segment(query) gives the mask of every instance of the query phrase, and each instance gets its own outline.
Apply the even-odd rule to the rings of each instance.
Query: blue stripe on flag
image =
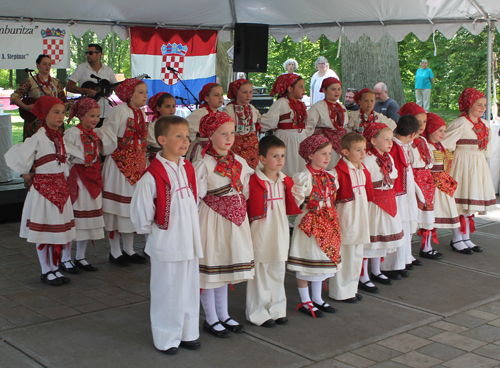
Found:
[[[183,84],[180,81],[173,85],[169,85],[165,84],[162,80],[150,80],[146,79],[143,81],[147,84],[148,90],[148,97],[151,97],[157,93],[162,92],[167,92],[174,96],[179,96],[188,99],[190,104],[194,104],[195,102],[191,95],[187,92]],[[199,93],[205,84],[212,83],[216,81],[215,75],[211,77],[189,80],[184,80],[184,82],[191,92],[198,98]],[[177,104],[182,104],[181,100],[176,100]]]

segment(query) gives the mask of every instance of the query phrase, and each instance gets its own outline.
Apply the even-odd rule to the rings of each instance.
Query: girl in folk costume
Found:
[[[268,112],[262,116],[260,122],[262,131],[275,130],[275,135],[285,143],[287,148],[286,153],[286,162],[281,172],[291,176],[306,169],[304,163],[298,155],[299,147],[300,143],[307,137],[304,130],[306,125],[307,114],[305,105],[301,100],[305,92],[305,85],[304,81],[299,75],[291,74],[285,74],[279,76],[274,84],[270,95],[278,94],[278,100],[274,102]]]
[[[432,163],[432,156],[426,139],[422,136],[426,127],[427,115],[424,109],[412,101],[402,106],[398,113],[400,116],[407,115],[412,115],[416,117],[421,127],[410,146],[410,160],[413,171],[415,182],[422,192],[424,196],[425,201],[420,201],[417,197],[418,211],[418,235],[421,236],[421,244],[420,257],[436,260],[441,259],[443,255],[432,248],[431,237],[437,244],[437,237],[434,225],[435,220],[434,207],[434,201],[435,187],[433,178],[431,173]],[[412,262],[416,260],[412,257]],[[411,269],[412,265],[407,267]]]
[[[387,125],[392,130],[396,129],[396,124],[392,119],[388,118],[382,114],[375,112],[373,109],[375,105],[375,93],[368,88],[364,88],[355,95],[354,99],[359,106],[359,111],[354,111],[348,115],[348,128],[352,131],[356,131],[361,134],[365,128],[369,125],[376,122],[383,123]]]
[[[69,120],[76,116],[80,119],[80,124],[66,131],[64,137],[65,142],[73,145],[82,152],[84,159],[77,158],[71,159],[70,173],[68,179],[68,185],[75,218],[77,250],[74,264],[71,257],[71,244],[63,249],[60,269],[74,275],[81,273],[81,269],[88,271],[97,271],[97,267],[93,266],[84,258],[88,240],[95,240],[104,238],[104,222],[102,210],[102,179],[99,152],[106,155],[113,152],[117,147],[116,138],[107,128],[97,128],[94,132],[94,128],[100,120],[100,106],[93,98],[84,98],[77,101],[70,111]]]
[[[327,170],[332,170],[341,158],[341,147],[340,140],[347,132],[345,128],[348,122],[348,115],[344,106],[338,102],[342,94],[341,82],[336,78],[330,77],[323,80],[321,87],[320,92],[325,94],[325,99],[314,104],[308,111],[307,116],[306,135],[319,134],[328,138],[332,144],[333,149],[332,154],[332,158]]]
[[[319,135],[312,135],[304,140],[299,146],[299,155],[307,162],[306,170],[295,174],[293,178],[294,182],[293,192],[296,199],[306,200],[306,204],[302,206],[303,213],[297,216],[294,223],[297,229],[293,234],[287,268],[296,272],[297,283],[301,302],[298,306],[298,310],[314,318],[324,316],[323,312],[334,313],[336,310],[324,301],[321,294],[322,283],[325,279],[333,276],[337,271],[337,267],[340,262],[340,254],[341,234],[338,215],[335,206],[338,182],[333,171],[326,171],[331,158],[332,145],[326,137]],[[310,297],[308,285],[311,281],[312,298]]]
[[[258,156],[258,144],[259,142],[257,133],[260,128],[258,121],[261,117],[260,113],[250,102],[253,97],[253,86],[247,79],[239,79],[229,84],[228,98],[233,100],[222,110],[232,117],[236,124],[236,130],[235,141],[231,151],[244,158],[252,169],[256,168],[259,161]]]
[[[202,200],[199,211],[201,236],[204,257],[200,261],[200,274],[201,300],[206,316],[203,329],[218,337],[229,337],[229,331],[242,332],[244,327],[229,316],[227,291],[228,285],[245,281],[254,277],[254,257],[246,203],[248,196],[250,176],[254,173],[243,158],[234,154],[231,149],[234,142],[235,124],[229,115],[222,111],[204,116],[201,120],[199,130],[201,137],[209,140],[201,153],[202,159],[195,164],[195,170],[198,187],[198,195]]]
[[[486,159],[491,157],[491,132],[488,121],[481,118],[486,110],[486,98],[482,92],[472,88],[466,88],[462,93],[459,99],[459,108],[462,114],[448,126],[445,137],[442,144],[455,154],[450,174],[457,182],[457,187],[454,196],[461,222],[461,235],[454,230],[454,238],[451,244],[452,250],[462,250],[464,245],[476,252],[481,252],[482,248],[471,242],[470,234],[475,231],[473,217],[476,212],[483,214],[496,208],[496,198],[490,171]]]
[[[380,267],[382,259],[388,253],[392,253],[402,246],[404,237],[403,226],[397,206],[394,188],[395,179],[399,176],[393,158],[389,153],[393,145],[393,131],[382,123],[373,123],[362,132],[367,141],[367,154],[363,162],[365,166],[371,175],[374,191],[374,200],[368,204],[368,209],[370,236],[370,243],[364,245],[364,267],[359,281],[371,287],[370,282],[372,280],[385,285],[392,285],[392,280],[382,273]],[[371,276],[368,272],[367,262],[368,257],[370,261]]]
[[[147,124],[145,113],[141,109],[147,102],[147,87],[145,83],[137,79],[127,79],[116,88],[115,93],[124,103],[113,108],[102,125],[108,129],[117,137],[118,143],[117,149],[105,159],[103,171],[103,213],[105,224],[105,230],[109,231],[110,253],[109,258],[110,262],[122,267],[129,266],[131,262],[141,264],[146,263],[146,258],[134,252],[133,245],[133,240],[135,229],[130,217],[130,204],[136,183],[141,177],[146,168]],[[120,248],[120,234],[123,241],[123,253]]]
[[[206,144],[207,144],[208,138],[204,138],[200,136],[199,128],[201,119],[207,115],[212,115],[218,112],[218,110],[223,104],[224,100],[223,93],[223,89],[221,85],[216,83],[207,83],[202,89],[199,94],[199,100],[201,104],[199,108],[191,113],[187,118],[189,124],[190,138],[191,144],[186,156],[187,159],[193,163],[201,159],[201,152]]]
[[[65,116],[65,106],[61,100],[54,97],[42,96],[36,102],[31,111],[42,123],[38,131],[24,142],[13,146],[5,155],[7,165],[16,172],[20,173],[31,186],[25,201],[21,223],[20,237],[36,244],[42,271],[41,282],[56,286],[71,281],[57,270],[62,248],[76,237],[75,224],[66,177],[69,173],[67,163],[69,155],[83,159],[82,153],[72,145],[64,142],[61,129]],[[34,173],[30,171],[34,165]]]
[[[151,111],[153,115],[148,127],[147,139],[148,149],[148,163],[151,163],[155,157],[157,153],[161,150],[161,146],[157,142],[155,136],[155,127],[156,121],[159,117],[164,116],[170,116],[175,115],[176,111],[176,101],[174,97],[169,93],[165,92],[159,92],[150,98],[148,102],[148,106]]]
[[[434,226],[437,228],[443,228],[452,229],[455,248],[461,253],[472,255],[473,251],[463,243],[462,235],[460,229],[460,219],[455,202],[454,195],[457,187],[457,183],[449,174],[453,158],[453,154],[449,150],[445,148],[441,142],[445,138],[446,126],[445,121],[437,115],[432,113],[427,113],[427,123],[425,133],[432,156],[431,157],[433,165],[431,171],[436,189],[435,190],[434,201],[435,221]]]

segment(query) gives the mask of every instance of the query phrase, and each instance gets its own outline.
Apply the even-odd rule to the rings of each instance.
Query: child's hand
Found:
[[[24,179],[25,187],[29,187],[31,184],[33,178],[35,174],[35,173],[32,172],[28,174],[23,174],[22,177]]]

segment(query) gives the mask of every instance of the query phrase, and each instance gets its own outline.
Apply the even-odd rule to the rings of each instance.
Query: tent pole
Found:
[[[490,19],[488,19],[487,33],[487,92],[486,96],[487,100],[487,104],[486,119],[490,122],[491,110],[491,105],[492,75],[492,24]]]

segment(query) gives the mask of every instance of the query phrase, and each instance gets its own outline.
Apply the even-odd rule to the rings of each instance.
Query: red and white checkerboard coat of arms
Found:
[[[52,29],[47,28],[42,30],[41,32],[43,40],[43,54],[48,55],[52,61],[52,65],[57,65],[63,60],[64,56],[64,39],[66,34],[65,30],[56,29],[52,28]]]
[[[184,59],[186,54],[188,50],[187,46],[175,43],[173,44],[168,43],[168,44],[161,47],[162,54],[163,56],[161,66],[161,74],[163,82],[168,85],[173,85],[177,83],[178,79],[177,75],[173,72],[167,69],[168,66],[178,71],[178,74],[182,76],[184,69]]]

